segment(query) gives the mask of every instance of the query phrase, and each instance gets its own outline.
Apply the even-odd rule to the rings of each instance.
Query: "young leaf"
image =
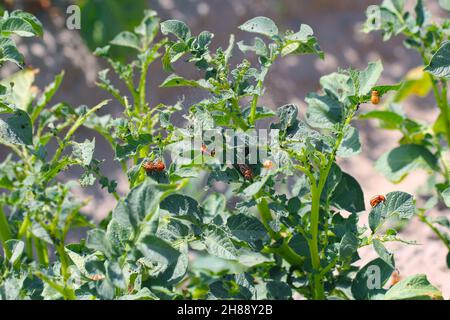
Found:
[[[128,31],[126,31],[119,33],[110,43],[110,44],[118,46],[127,47],[135,49],[139,51],[142,50],[141,45],[139,39],[135,34]]]
[[[161,23],[161,32],[165,35],[169,34],[170,33],[176,36],[179,40],[186,41],[191,36],[191,32],[188,26],[183,22],[176,20],[167,20]]]
[[[279,34],[278,28],[274,22],[269,18],[260,16],[261,17],[256,17],[250,20],[249,20],[240,26],[239,25],[239,29],[248,32],[261,34],[271,38]]]

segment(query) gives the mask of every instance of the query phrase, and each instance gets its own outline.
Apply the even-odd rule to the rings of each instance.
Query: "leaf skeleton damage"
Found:
[[[301,115],[297,106],[289,104],[274,109],[261,104],[265,91],[265,81],[274,63],[289,55],[324,55],[310,26],[302,24],[297,31],[283,31],[268,17],[256,17],[241,25],[239,30],[257,35],[250,44],[238,40],[231,34],[227,47],[211,50],[213,34],[205,30],[196,36],[185,23],[177,20],[160,21],[155,11],[146,11],[142,21],[134,30],[121,32],[106,46],[94,51],[97,56],[106,60],[111,67],[100,72],[96,83],[124,108],[118,117],[96,114],[110,101],[104,101],[93,107],[51,102],[65,76],[62,72],[39,95],[31,90],[36,73],[26,68],[6,79],[0,87],[0,142],[12,151],[0,165],[0,239],[4,254],[0,258],[0,299],[295,299],[443,299],[441,292],[421,274],[398,279],[394,255],[388,248],[390,242],[414,244],[412,240],[404,239],[392,226],[392,221],[409,220],[417,215],[446,241],[445,236],[425,214],[436,202],[418,210],[413,195],[398,190],[377,196],[370,201],[367,226],[358,220],[366,208],[363,191],[357,180],[338,166],[338,161],[361,153],[361,145],[355,121],[370,118],[380,119],[387,128],[400,130],[405,134],[400,151],[391,151],[403,167],[395,171],[384,156],[377,161],[376,167],[398,181],[415,168],[430,168],[443,175],[445,182],[437,188],[446,202],[448,173],[446,160],[441,155],[448,149],[437,143],[433,148],[421,124],[410,121],[411,126],[404,124],[405,116],[393,102],[385,109],[372,110],[371,106],[381,104],[405,90],[405,84],[377,85],[383,69],[381,61],[370,62],[365,70],[341,69],[320,78],[320,90],[306,95],[307,112]],[[427,38],[425,32],[437,33],[432,46],[421,46],[428,65],[424,74],[432,78],[442,115],[434,139],[445,137],[444,124],[447,116],[446,83],[450,62],[445,55],[448,23],[440,28],[414,29],[411,16],[403,13],[403,0],[386,0],[376,9],[383,14],[372,17],[375,7],[368,9],[369,23],[381,17],[382,23],[367,24],[365,29],[383,28],[386,37],[403,31],[413,40]],[[61,183],[61,172],[75,166],[84,169],[78,181],[83,186],[98,184],[115,197],[117,203],[107,218],[95,225],[81,212],[88,200],[80,200],[72,193],[76,183]],[[33,15],[15,10],[0,17],[0,63],[11,61],[22,67],[23,59],[11,36],[42,36],[42,25]],[[268,156],[250,164],[247,153],[241,164],[229,164],[218,161],[198,162],[198,157],[216,158],[218,151],[212,148],[213,141],[202,134],[206,129],[221,133],[231,129],[241,139],[266,150]],[[151,105],[148,91],[148,68],[159,60],[169,75],[160,86],[161,91],[176,87],[189,87],[206,92],[202,99],[183,108],[184,100],[172,105]],[[119,194],[116,182],[103,172],[102,162],[94,157],[96,139],[76,142],[76,133],[82,126],[96,131],[111,147],[129,186],[128,194]],[[251,140],[250,132],[258,126],[280,132],[277,144]],[[182,63],[196,69],[200,79],[187,79],[177,73],[177,66]],[[360,267],[360,249],[370,246],[378,257]],[[67,233],[80,228],[88,230],[85,239],[71,244],[67,239]],[[123,47],[133,54],[132,61],[125,63],[115,55],[114,47]],[[187,164],[184,145],[186,141],[202,141],[201,145],[190,151]],[[209,315],[212,310],[183,308],[180,312]],[[178,127],[171,122],[175,114],[183,116],[186,124]],[[124,83],[119,90],[109,79],[112,72]],[[232,55],[239,49],[246,57],[234,64]],[[425,25],[421,18],[422,1],[418,1],[417,22]],[[218,192],[217,185],[226,185],[226,192]],[[225,141],[226,147],[233,148],[232,142]],[[52,144],[57,146],[56,152],[50,152]]]

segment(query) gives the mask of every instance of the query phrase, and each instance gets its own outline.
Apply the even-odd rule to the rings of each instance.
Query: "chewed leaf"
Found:
[[[411,276],[399,282],[387,291],[384,297],[387,300],[442,300],[442,294],[439,290],[429,283],[426,276],[422,274]]]
[[[184,22],[176,20],[168,20],[161,23],[161,32],[165,35],[169,34],[169,33],[174,35],[179,39],[185,41],[191,36],[191,32],[189,28]]]
[[[266,36],[270,38],[279,34],[278,28],[274,22],[269,18],[260,16],[261,17],[256,17],[246,22],[240,26],[238,28],[244,31],[254,33],[258,33]]]
[[[0,143],[4,143],[18,145],[32,145],[32,127],[31,120],[28,114],[24,111],[16,109],[13,114],[7,115],[4,119],[0,119]]]
[[[80,161],[83,165],[87,166],[91,163],[93,156],[93,155],[95,148],[95,137],[92,141],[86,140],[86,141],[82,143],[72,142],[73,146],[73,156]]]
[[[141,50],[141,45],[138,37],[134,34],[130,32],[126,31],[124,31],[117,35],[110,43],[113,45],[132,48],[137,50]]]

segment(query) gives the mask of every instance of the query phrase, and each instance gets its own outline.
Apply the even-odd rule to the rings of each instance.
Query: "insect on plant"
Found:
[[[381,156],[374,166],[394,183],[399,182],[409,174],[418,169],[424,169],[430,173],[426,191],[422,192],[425,197],[429,198],[424,207],[419,209],[419,217],[442,241],[449,251],[447,258],[447,265],[450,269],[450,220],[445,215],[434,217],[425,214],[439,202],[443,202],[446,207],[450,207],[450,173],[449,164],[450,130],[450,116],[447,93],[450,70],[449,40],[450,32],[450,19],[444,19],[439,23],[433,21],[431,13],[427,10],[422,0],[417,0],[413,12],[406,10],[406,1],[385,0],[381,5],[371,6],[367,9],[367,20],[364,27],[364,32],[369,32],[381,30],[385,41],[390,40],[393,36],[404,35],[404,44],[408,49],[415,50],[421,57],[423,64],[411,71],[406,76],[397,92],[391,98],[387,100],[383,109],[368,112],[361,116],[365,119],[378,119],[382,128],[399,131],[402,135],[399,146]],[[433,94],[434,100],[439,112],[434,123],[426,123],[420,119],[414,119],[408,116],[402,109],[400,103],[411,95],[427,96],[430,90]],[[439,1],[440,6],[445,10],[450,10],[450,6],[447,1]]]
[[[256,17],[239,26],[240,31],[256,35],[250,44],[239,40],[232,34],[226,47],[212,46],[214,35],[207,30],[195,35],[186,23],[176,20],[160,21],[155,11],[146,11],[143,20],[133,30],[119,33],[107,46],[96,50],[95,54],[108,62],[111,68],[99,72],[97,83],[123,108],[119,116],[95,114],[106,102],[91,108],[49,103],[62,81],[63,73],[36,98],[32,95],[22,107],[13,98],[13,88],[2,87],[2,112],[7,115],[0,124],[0,140],[12,153],[0,165],[0,187],[6,190],[0,198],[0,233],[4,255],[1,259],[0,278],[0,298],[5,299],[275,299],[443,299],[440,291],[421,274],[397,279],[394,255],[385,245],[390,242],[413,243],[385,225],[393,218],[408,220],[417,214],[414,196],[398,190],[370,200],[368,225],[362,225],[359,218],[366,210],[362,188],[356,179],[339,167],[339,160],[357,155],[361,150],[359,134],[353,122],[362,117],[360,105],[377,104],[386,93],[399,90],[402,85],[377,85],[383,69],[381,61],[370,62],[363,71],[349,67],[320,77],[320,90],[306,95],[307,112],[300,115],[298,106],[288,103],[279,107],[262,106],[266,80],[274,63],[289,55],[325,57],[312,28],[302,23],[297,30],[282,31],[269,17]],[[106,219],[95,225],[80,213],[87,201],[75,199],[70,185],[57,180],[60,172],[71,166],[81,166],[84,170],[78,182],[83,186],[98,184],[116,197],[117,203]],[[129,193],[118,194],[116,181],[102,172],[102,162],[94,158],[95,139],[76,143],[74,133],[82,126],[98,132],[109,144],[128,182]],[[160,62],[168,75],[158,90],[173,90],[181,86],[203,91],[202,100],[186,103],[182,99],[174,105],[153,104],[148,88],[149,66]],[[42,26],[34,17],[21,11],[4,15],[0,24],[1,34],[42,35]],[[81,227],[88,231],[83,239],[67,244],[66,238],[68,231]],[[360,252],[362,247],[371,247],[378,257],[361,265]],[[180,75],[178,69],[180,63],[193,68],[199,78],[189,79]],[[131,61],[125,61],[115,55],[115,46],[131,51]],[[257,127],[271,133],[278,139],[263,139],[253,134]],[[110,78],[112,71],[123,84],[119,90]],[[22,71],[8,82],[20,81],[30,71]],[[175,126],[175,112],[187,121]],[[371,270],[377,270],[376,287],[372,282]],[[11,16],[23,24],[7,23]],[[253,158],[252,147],[263,152]],[[56,142],[56,152],[51,152],[50,141]],[[0,45],[14,45],[8,37]],[[243,152],[234,152],[242,141]],[[238,61],[237,50],[245,57]]]

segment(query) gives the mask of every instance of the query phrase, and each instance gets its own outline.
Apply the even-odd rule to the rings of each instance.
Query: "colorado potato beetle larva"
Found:
[[[373,197],[372,197],[370,201],[370,205],[373,207],[377,206],[380,202],[383,202],[387,199],[382,195],[377,195]]]
[[[379,92],[375,90],[373,90],[371,96],[371,100],[372,104],[376,105],[379,104],[380,100]]]

